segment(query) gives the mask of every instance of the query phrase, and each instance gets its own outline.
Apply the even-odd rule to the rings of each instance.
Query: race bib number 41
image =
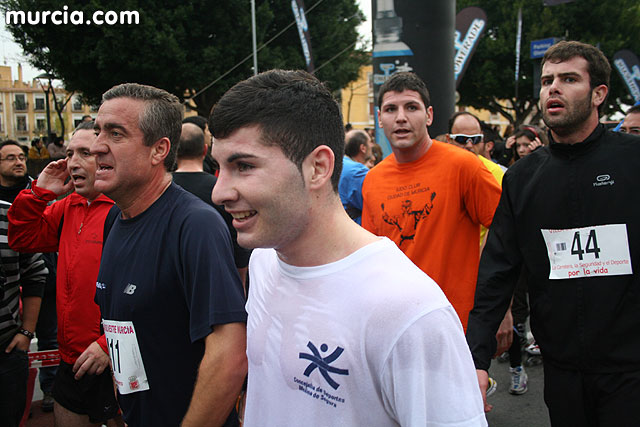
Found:
[[[549,279],[568,279],[584,277],[623,275],[632,274],[632,270],[626,224],[613,224],[561,230],[541,230],[547,248],[550,265],[550,272]]]
[[[122,394],[127,394],[150,389],[142,359],[134,327],[132,321],[115,321],[102,319],[105,334],[113,371],[118,391]]]

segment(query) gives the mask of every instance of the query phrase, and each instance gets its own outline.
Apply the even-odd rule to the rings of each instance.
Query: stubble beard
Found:
[[[592,92],[590,91],[588,96],[582,99],[577,101],[571,106],[571,110],[567,112],[564,116],[550,116],[544,107],[542,113],[544,123],[554,132],[560,136],[566,136],[570,135],[580,128],[588,119],[592,112],[591,108]]]

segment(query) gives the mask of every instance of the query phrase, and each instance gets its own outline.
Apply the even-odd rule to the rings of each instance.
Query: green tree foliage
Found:
[[[88,103],[98,104],[102,93],[114,85],[124,82],[138,82],[164,88],[182,99],[189,98],[215,80],[215,84],[188,103],[205,117],[220,96],[235,83],[253,75],[251,20],[250,0],[205,1],[147,0],[126,0],[116,3],[104,0],[0,0],[2,10],[40,11],[51,10],[83,11],[85,20],[96,11],[139,11],[139,24],[95,25],[56,25],[50,24],[10,26],[9,30],[35,66],[55,75],[63,81],[67,90],[81,92]],[[359,67],[369,61],[368,55],[354,46],[358,39],[357,26],[365,19],[354,0],[307,0],[306,7],[317,77],[335,91],[357,78]],[[256,0],[257,47],[278,36],[258,53],[258,69],[262,71],[274,68],[306,69],[295,24],[277,36],[284,29],[294,21],[290,0]]]
[[[533,69],[535,60],[530,59],[530,41],[554,37],[580,41],[599,46],[611,63],[614,54],[621,49],[629,49],[640,55],[640,5],[637,0],[576,0],[572,3],[549,7],[543,6],[542,0],[515,1],[493,0],[457,0],[457,11],[469,6],[479,6],[487,13],[488,25],[459,87],[460,103],[478,108],[483,108],[502,115],[515,125],[519,125],[530,114],[538,115],[537,98],[533,93]],[[612,70],[611,85],[605,113],[610,113],[621,110],[620,103],[632,103],[631,97],[617,71]],[[515,53],[518,9],[521,5],[523,21],[520,61],[520,77],[518,83],[518,99],[515,98]],[[505,100],[511,101],[512,109]]]

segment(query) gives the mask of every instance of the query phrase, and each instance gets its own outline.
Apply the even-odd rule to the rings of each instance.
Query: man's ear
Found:
[[[154,143],[152,147],[151,154],[152,165],[155,166],[164,162],[164,159],[168,156],[171,147],[171,143],[167,137],[163,137]]]
[[[598,86],[592,90],[592,102],[594,106],[599,107],[604,101],[605,100],[608,93],[608,87],[605,85],[601,85],[599,86]]]
[[[305,184],[309,189],[314,190],[321,188],[331,181],[331,177],[333,173],[335,164],[335,156],[332,150],[327,145],[322,145],[315,148],[306,158],[303,163],[303,176],[305,180]]]
[[[362,144],[359,146],[359,150],[362,154],[366,155],[367,151],[367,144]]]
[[[485,149],[489,152],[487,153],[492,153],[494,149],[495,146],[493,141],[488,141],[490,142],[486,142]]]
[[[427,121],[426,125],[429,126],[433,123],[434,116],[433,113],[433,108],[434,107],[430,106],[426,109],[427,117]]]

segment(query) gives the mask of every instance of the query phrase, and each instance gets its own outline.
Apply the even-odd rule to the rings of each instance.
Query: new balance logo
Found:
[[[317,368],[322,376],[333,389],[337,390],[340,385],[329,375],[329,372],[339,375],[349,375],[349,371],[346,369],[342,369],[331,366],[330,364],[340,357],[344,350],[344,349],[338,346],[331,354],[323,358],[314,344],[309,341],[307,346],[311,351],[312,354],[304,353],[299,353],[299,358],[309,360],[311,362],[304,371],[304,375],[308,377]],[[320,349],[325,354],[328,350],[328,346],[325,344],[321,344]]]
[[[125,287],[124,292],[124,293],[129,295],[133,295],[136,289],[136,285],[130,283]]]

